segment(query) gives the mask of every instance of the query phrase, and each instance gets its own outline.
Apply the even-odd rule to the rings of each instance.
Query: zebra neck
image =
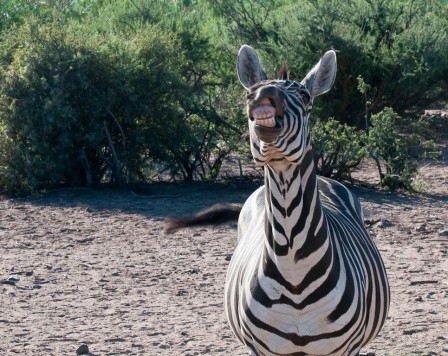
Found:
[[[283,259],[289,264],[295,263],[320,249],[327,242],[327,226],[325,217],[322,210],[317,184],[317,178],[311,149],[305,153],[300,165],[289,164],[285,165],[278,164],[266,166],[265,170],[266,208],[265,229],[268,254],[276,260]]]

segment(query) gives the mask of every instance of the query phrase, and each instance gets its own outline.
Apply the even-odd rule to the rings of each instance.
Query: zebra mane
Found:
[[[280,71],[278,73],[278,79],[283,80],[287,80],[289,79],[289,75],[287,66],[286,62],[283,62]]]

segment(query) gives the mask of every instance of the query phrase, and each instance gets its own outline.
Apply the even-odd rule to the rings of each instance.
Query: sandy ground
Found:
[[[255,188],[254,184],[236,182],[227,184],[196,184],[192,186],[157,184],[150,187],[152,195],[144,197],[120,191],[75,189],[57,190],[21,199],[0,198],[0,333],[0,355],[75,355],[78,348],[85,343],[92,355],[246,355],[246,351],[232,335],[225,319],[223,307],[223,291],[226,271],[235,243],[236,225],[188,230],[167,236],[162,232],[166,215],[186,215],[218,202],[243,202]],[[425,194],[386,193],[369,188],[352,188],[362,201],[366,217],[371,223],[370,230],[382,253],[389,274],[392,293],[392,304],[387,322],[379,337],[368,347],[378,355],[448,355],[448,163],[430,163],[420,170],[428,186]],[[376,177],[370,165],[355,174],[357,178]]]

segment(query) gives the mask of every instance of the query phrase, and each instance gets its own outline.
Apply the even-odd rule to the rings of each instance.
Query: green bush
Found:
[[[338,52],[338,71],[334,87],[323,100],[316,100],[313,109],[313,115],[323,119],[315,124],[313,138],[319,173],[339,179],[346,177],[350,169],[357,165],[369,150],[378,164],[381,183],[384,187],[405,187],[411,190],[416,171],[415,160],[431,153],[431,142],[422,143],[417,131],[411,135],[403,135],[412,127],[422,127],[416,119],[416,113],[439,101],[446,101],[448,97],[448,5],[446,1],[418,2],[407,0],[388,2],[377,0],[326,1],[322,0],[278,1],[264,1],[252,0],[237,2],[226,0],[213,0],[214,11],[223,34],[234,40],[228,41],[228,48],[236,52],[235,43],[249,43],[258,47],[267,73],[272,76],[281,62],[287,61],[291,78],[298,80],[309,70],[319,55],[332,48]],[[389,106],[394,112],[408,117],[408,125],[398,124],[389,111],[381,112]],[[328,117],[366,131],[373,125],[370,137],[361,131],[356,131],[326,120]],[[386,115],[391,121],[387,129],[381,130],[379,121],[384,120]],[[371,114],[379,113],[371,119]]]
[[[178,84],[168,59],[177,57],[174,42],[155,28],[149,29],[132,43],[121,42],[104,44],[99,37],[82,38],[79,34],[58,26],[30,24],[24,27],[10,38],[11,43],[21,43],[9,47],[13,61],[1,71],[2,85],[0,89],[2,133],[1,183],[9,189],[35,189],[56,184],[84,185],[91,186],[107,181],[120,185],[125,184],[141,173],[142,156],[152,146],[145,143],[145,133],[175,126],[179,109],[175,97]],[[161,83],[166,83],[161,91]]]
[[[313,131],[312,137],[318,174],[323,176],[330,177],[339,180],[348,178],[350,175],[350,170],[359,165],[363,158],[367,157],[366,142],[366,136],[365,132],[346,125],[341,124],[332,118],[325,121],[318,120],[314,123],[312,131]]]
[[[317,121],[313,132],[319,173],[344,180],[369,150],[378,163],[383,185],[409,187],[415,170],[411,160],[429,152],[412,128],[421,126],[418,121],[399,124],[389,111],[369,117],[388,106],[400,115],[412,113],[438,100],[447,100],[448,47],[447,4],[440,0],[427,3],[404,0],[393,2],[358,0],[329,2],[320,0],[280,1],[275,0],[151,1],[54,0],[50,4],[8,0],[0,5],[0,17],[6,19],[0,25],[0,186],[9,189],[33,189],[59,184],[92,186],[106,181],[123,186],[138,180],[146,180],[159,171],[167,172],[172,179],[215,179],[223,161],[229,154],[242,149],[238,139],[246,128],[243,94],[235,74],[235,55],[242,42],[258,47],[270,78],[284,59],[288,62],[292,78],[299,79],[308,71],[320,53],[332,47],[338,51],[338,73],[334,89],[314,106],[314,115],[323,119],[331,116],[336,119]],[[367,130],[373,124],[368,139],[364,132],[338,124],[335,120]],[[381,131],[384,119],[390,129]]]
[[[168,169],[172,178],[181,177],[185,180],[216,178],[225,157],[234,149],[241,131],[236,121],[243,117],[241,108],[233,106],[235,90],[230,90],[221,77],[228,78],[228,65],[215,65],[211,58],[218,58],[206,36],[199,33],[197,15],[183,17],[174,30],[169,28],[165,30],[155,20],[138,25],[138,31],[126,29],[126,25],[111,28],[106,24],[99,28],[98,23],[80,26],[76,21],[64,23],[44,23],[31,19],[23,26],[7,33],[0,44],[0,75],[2,82],[0,89],[0,125],[2,138],[0,144],[0,185],[10,190],[30,190],[58,184],[83,185],[92,186],[106,181],[122,186],[137,180],[147,180],[152,166]],[[128,24],[139,24],[140,9],[130,8],[137,12],[134,22],[122,22]],[[110,3],[109,13],[117,15],[113,10],[116,4],[120,9],[121,3]]]
[[[353,1],[301,1],[291,12],[295,13],[285,31],[286,48],[291,54],[285,53],[293,71],[296,68],[301,71],[310,58],[330,48],[338,50],[338,70],[334,90],[330,91],[324,103],[318,103],[323,116],[333,116],[340,121],[359,127],[365,128],[365,101],[362,94],[357,89],[359,75],[370,86],[368,111],[376,113],[389,106],[400,115],[416,113],[441,99],[447,100],[448,70],[448,5],[445,1],[417,2],[410,0],[391,1],[373,0],[355,0]]]
[[[287,61],[292,78],[299,80],[307,73],[320,55],[332,48],[338,52],[338,71],[334,87],[326,96],[325,100],[315,101],[314,114],[322,118],[333,117],[338,121],[365,129],[365,99],[357,89],[359,75],[371,88],[369,95],[370,111],[376,113],[389,106],[400,114],[421,111],[439,100],[448,100],[448,2],[437,0],[431,2],[408,0],[391,1],[375,0],[327,1],[323,0],[269,1],[250,0],[246,1],[213,0],[226,32],[232,35],[229,47],[235,42],[253,44],[259,48],[268,74],[274,73],[282,61]]]
[[[376,163],[380,179],[381,186],[388,189],[403,188],[412,190],[414,186],[413,184],[417,174],[417,160],[423,158],[429,157],[434,158],[437,154],[434,149],[434,145],[432,141],[423,142],[417,135],[405,135],[401,134],[398,128],[398,123],[402,118],[390,108],[385,108],[383,111],[371,117],[372,126],[369,131],[368,137],[369,153]]]
[[[34,13],[38,12],[39,2],[24,0],[2,0],[0,3],[0,33],[9,29],[15,25],[23,23],[25,19],[29,17]]]
[[[344,125],[333,119],[323,121],[318,119],[313,126],[313,145],[318,174],[340,180],[349,178],[351,170],[359,165],[363,159],[370,157],[375,161],[378,171],[381,186],[386,189],[394,189],[398,188],[413,189],[417,173],[417,160],[424,158],[435,158],[438,154],[432,141],[422,141],[421,137],[415,134],[404,134],[400,132],[399,127],[401,117],[390,108],[387,108],[371,117],[371,125],[368,132]]]
[[[33,188],[56,182],[67,182],[71,184],[89,184],[99,179],[104,163],[103,155],[101,141],[105,142],[103,130],[107,114],[107,90],[114,75],[104,70],[108,67],[93,49],[78,42],[75,38],[66,36],[55,28],[26,26],[15,36],[15,40],[22,45],[14,50],[12,63],[2,73],[1,103],[6,110],[2,111],[1,118],[4,125],[4,133],[9,139],[2,142],[7,145],[12,145],[1,150],[15,152],[2,162],[2,166],[9,171],[7,176],[16,176],[21,178],[13,180],[13,184],[22,184],[26,187]]]

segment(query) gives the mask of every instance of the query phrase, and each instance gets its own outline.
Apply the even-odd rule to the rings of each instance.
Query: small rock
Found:
[[[384,228],[391,227],[392,225],[392,223],[388,220],[384,218],[381,218],[381,220],[373,226],[380,228]]]
[[[172,347],[171,342],[168,341],[168,342],[160,344],[159,347],[159,348],[164,349],[170,349]]]
[[[188,294],[189,293],[185,290],[179,290],[176,292],[176,296],[184,296]]]
[[[415,227],[415,231],[420,232],[426,232],[427,230],[427,226],[424,222],[423,224],[420,224]]]
[[[75,242],[82,244],[87,244],[91,242],[96,238],[94,237],[90,236],[82,239],[76,239]]]
[[[0,284],[13,285],[15,285],[15,281],[9,280],[0,280]]]
[[[442,230],[438,232],[439,236],[443,236],[448,237],[448,229],[443,229],[445,230]]]
[[[17,282],[21,279],[20,278],[19,275],[10,275],[7,279],[8,281]]]
[[[186,272],[186,273],[191,274],[196,274],[200,272],[200,269],[196,268],[193,268],[187,271]]]
[[[84,355],[89,354],[89,350],[87,345],[85,344],[83,344],[77,349],[76,354],[79,355]]]
[[[55,272],[59,272],[63,271],[63,268],[59,266],[47,266],[47,269]]]
[[[405,330],[403,331],[403,335],[411,335],[415,333],[416,331],[415,329],[411,329],[409,330]]]
[[[429,299],[432,298],[433,295],[437,293],[435,292],[429,292],[426,297],[427,298]]]

